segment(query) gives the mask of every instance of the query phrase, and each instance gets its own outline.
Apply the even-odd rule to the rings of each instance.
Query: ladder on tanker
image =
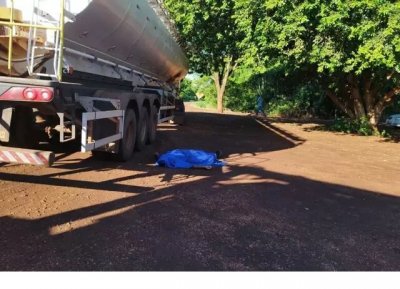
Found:
[[[27,5],[32,4],[32,13],[30,21],[27,23],[16,20],[14,0],[10,0],[10,14],[7,20],[0,21],[0,25],[8,28],[8,46],[3,47],[7,50],[8,55],[7,60],[7,68],[9,76],[13,75],[14,47],[21,57],[21,49],[26,52],[26,56],[27,72],[32,76],[38,76],[61,80],[62,76],[64,42],[63,44],[64,24],[64,14],[65,0],[59,0],[59,11],[57,19],[53,19],[41,10],[41,0],[35,0],[27,1]],[[49,59],[50,55],[54,59],[52,71],[46,72],[36,72],[36,67],[40,62],[41,59]],[[40,37],[38,31],[43,31],[44,35],[49,31],[54,31],[54,44]],[[20,30],[30,30],[27,34],[20,35]]]
[[[41,9],[41,0],[33,0],[33,9],[30,24],[29,36],[27,54],[27,63],[28,71],[31,76],[47,77],[53,79],[57,79],[61,81],[62,76],[63,58],[63,40],[64,18],[65,0],[60,0],[58,19],[53,19]],[[52,54],[53,62],[53,73],[41,72],[35,72],[36,59],[47,54]],[[54,45],[49,45],[48,41],[44,41],[44,45],[40,45],[38,42],[38,30],[42,28],[45,25],[45,31],[50,30],[54,30]]]

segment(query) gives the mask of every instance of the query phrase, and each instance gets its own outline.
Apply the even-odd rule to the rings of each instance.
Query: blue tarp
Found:
[[[225,163],[218,160],[216,153],[212,153],[200,150],[186,149],[176,149],[167,152],[163,154],[158,158],[157,163],[160,166],[171,168],[189,169],[190,168],[198,168],[205,167],[203,168],[214,167],[221,167],[225,165]]]

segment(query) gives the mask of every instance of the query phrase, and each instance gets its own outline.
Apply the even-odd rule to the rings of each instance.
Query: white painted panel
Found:
[[[40,9],[50,14],[53,18],[57,18],[59,14],[60,10],[60,0],[38,0]],[[83,11],[93,0],[65,0],[65,7],[66,11],[75,15]],[[23,13],[23,17],[24,21],[30,21],[32,13],[32,8],[34,1],[32,0],[14,0],[14,8],[21,10]],[[11,7],[11,0],[0,0],[0,6],[6,6]]]

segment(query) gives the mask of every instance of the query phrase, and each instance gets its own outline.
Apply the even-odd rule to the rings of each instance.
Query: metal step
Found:
[[[60,49],[52,47],[46,46],[36,46],[32,47],[35,49],[39,49],[53,51],[60,51]]]

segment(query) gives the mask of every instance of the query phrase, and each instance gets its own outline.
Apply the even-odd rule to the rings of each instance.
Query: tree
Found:
[[[192,85],[192,81],[186,78],[181,82],[180,93],[180,94],[183,100],[186,101],[190,101],[197,100],[197,97],[195,92],[193,89]]]
[[[238,21],[240,29],[247,35],[243,42],[265,63],[267,73],[278,68],[285,71],[286,76],[296,76],[298,81],[317,80],[327,97],[348,116],[355,119],[366,118],[375,129],[384,109],[394,101],[400,92],[400,2],[392,0],[324,0],[287,1],[271,0],[258,1],[254,0],[237,0]],[[295,82],[285,84],[291,86]]]
[[[165,0],[164,3],[174,20],[182,38],[181,40],[190,60],[191,66],[191,70],[204,74],[212,76],[217,92],[217,107],[219,112],[223,113],[223,100],[229,77],[237,66],[241,55],[240,43],[244,34],[237,29],[237,25],[234,17],[234,0],[184,0],[180,1],[172,0]]]

